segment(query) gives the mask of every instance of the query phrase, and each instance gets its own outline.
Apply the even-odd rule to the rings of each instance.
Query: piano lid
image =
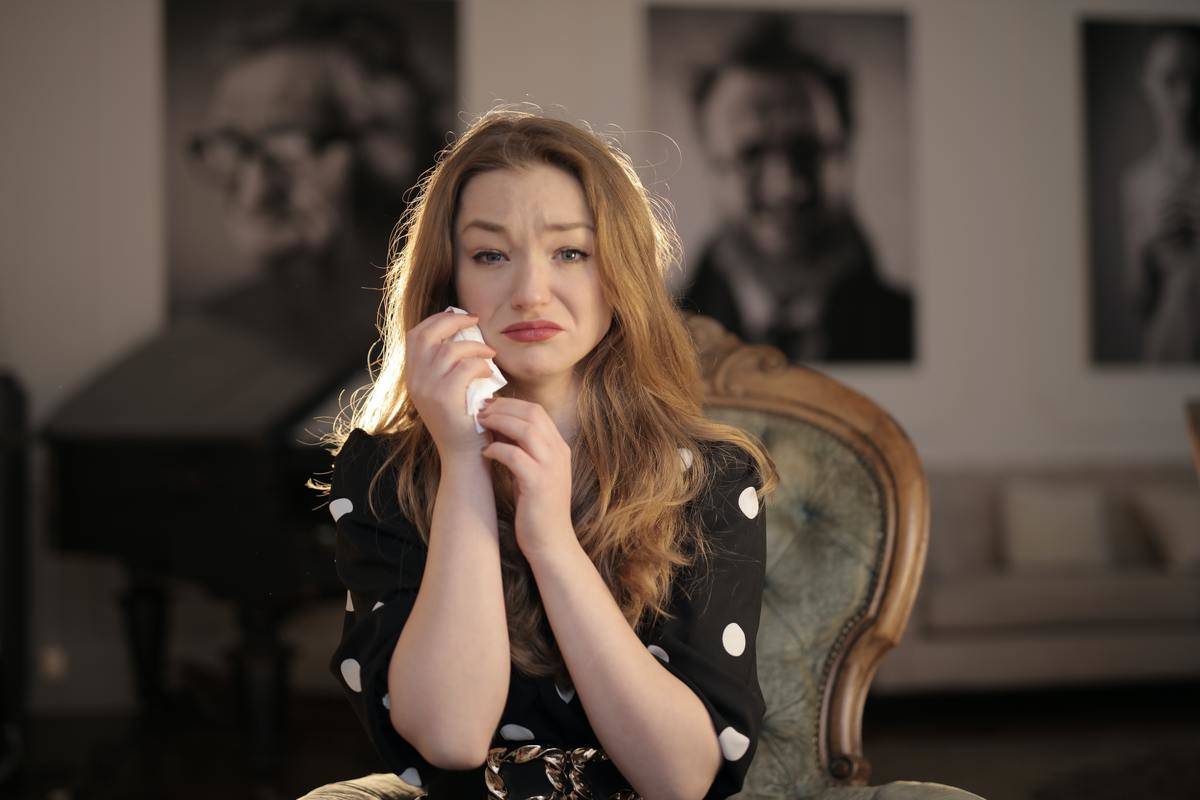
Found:
[[[196,309],[178,316],[166,329],[146,340],[101,373],[60,407],[43,431],[48,437],[121,439],[258,441],[287,434],[289,427],[309,417],[307,412],[344,384],[350,374],[364,366],[377,335],[375,325],[380,293],[365,286],[365,275],[310,275],[276,271],[228,288]]]
[[[63,404],[43,430],[49,438],[149,438],[159,440],[204,439],[259,439],[276,433],[280,425],[292,422],[322,399],[339,377],[327,362],[313,360],[243,328],[203,316],[186,316],[135,348]]]

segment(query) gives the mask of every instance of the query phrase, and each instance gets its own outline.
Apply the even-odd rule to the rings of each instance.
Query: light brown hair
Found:
[[[741,429],[705,418],[697,352],[682,315],[667,291],[665,276],[683,249],[668,214],[642,183],[629,159],[616,142],[585,127],[529,112],[499,107],[484,114],[439,154],[436,164],[418,183],[416,198],[401,218],[393,237],[380,316],[381,356],[371,363],[372,384],[355,392],[326,440],[334,454],[356,426],[386,442],[387,459],[371,481],[371,509],[378,482],[393,489],[401,510],[428,543],[440,469],[437,448],[406,393],[404,333],[427,317],[456,303],[452,228],[461,191],[470,178],[482,172],[547,164],[566,170],[579,181],[596,225],[596,254],[604,296],[613,309],[613,323],[597,346],[575,366],[580,376],[579,425],[572,449],[572,518],[578,538],[633,630],[648,630],[661,617],[667,617],[671,590],[682,569],[712,553],[699,523],[698,502],[711,488],[712,478],[738,447],[750,454],[762,479],[760,498],[771,494],[779,481],[773,461],[759,440]],[[515,543],[512,477],[504,466],[490,460],[500,535],[502,571],[512,664],[527,676],[554,676],[561,686],[571,683],[542,606],[530,567]],[[692,451],[692,467],[684,468],[682,449]]]

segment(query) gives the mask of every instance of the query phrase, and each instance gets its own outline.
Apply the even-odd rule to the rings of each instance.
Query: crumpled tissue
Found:
[[[473,379],[468,385],[466,392],[466,411],[474,420],[477,433],[485,433],[485,428],[478,422],[478,413],[483,407],[485,400],[493,396],[497,390],[506,385],[507,381],[497,367],[492,358],[486,358],[491,373],[489,377]],[[450,341],[472,340],[485,343],[478,325],[474,325],[457,332]],[[462,315],[469,314],[466,310],[453,306],[448,306],[446,310]]]

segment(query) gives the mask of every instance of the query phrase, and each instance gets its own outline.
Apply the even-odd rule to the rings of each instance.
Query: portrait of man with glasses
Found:
[[[452,64],[453,3],[309,2],[258,4],[250,15],[229,4],[222,25],[208,23],[211,34],[204,49],[195,40],[198,20],[211,18],[211,3],[167,2],[168,45],[186,50],[192,60],[167,57],[175,73],[168,76],[169,90],[188,93],[169,100],[169,109],[185,111],[172,117],[172,135],[182,167],[171,193],[171,311],[199,309],[308,352],[335,350],[359,357],[374,338],[375,313],[391,234],[405,207],[404,195],[431,164],[442,138],[453,77],[420,69],[417,45],[440,45]]]
[[[914,356],[913,303],[909,290],[893,283],[881,270],[880,258],[860,218],[853,192],[858,113],[852,73],[799,43],[795,31],[809,24],[810,14],[758,14],[731,21],[742,28],[718,61],[701,55],[683,82],[695,159],[706,171],[717,218],[699,243],[699,255],[679,299],[682,307],[714,317],[746,341],[776,345],[793,361],[911,361]],[[690,44],[676,24],[692,14],[694,26],[724,31],[708,11],[669,10],[652,29],[656,53]],[[879,24],[868,14],[836,21],[842,28],[866,29],[861,48],[869,53],[872,42],[885,41],[898,53],[903,47],[903,19],[890,17]],[[882,186],[888,197],[907,199],[907,181],[892,181]],[[903,219],[909,204],[884,203],[884,211]],[[895,136],[906,137],[906,129],[897,125]]]

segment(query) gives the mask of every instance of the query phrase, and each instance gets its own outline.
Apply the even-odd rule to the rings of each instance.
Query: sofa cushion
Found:
[[[1096,484],[1016,479],[1006,484],[1003,494],[1004,544],[1005,563],[1010,569],[1022,571],[1045,570],[1102,570],[1109,564],[1110,554],[1108,528],[1109,508],[1103,489]]]
[[[1167,570],[1174,572],[1200,572],[1200,490],[1191,486],[1164,486],[1142,486],[1132,493],[1133,502],[1149,527],[1162,555]]]
[[[1150,570],[1090,574],[1056,573],[1003,573],[931,580],[922,588],[927,597],[922,605],[927,630],[931,632],[1010,626],[1049,627],[1067,624],[1154,623],[1189,622],[1200,621],[1200,576],[1172,575]]]
[[[961,469],[932,470],[929,475],[930,513],[930,533],[926,571],[927,575],[958,575],[995,571],[1003,556],[998,521],[997,479],[991,472]]]

